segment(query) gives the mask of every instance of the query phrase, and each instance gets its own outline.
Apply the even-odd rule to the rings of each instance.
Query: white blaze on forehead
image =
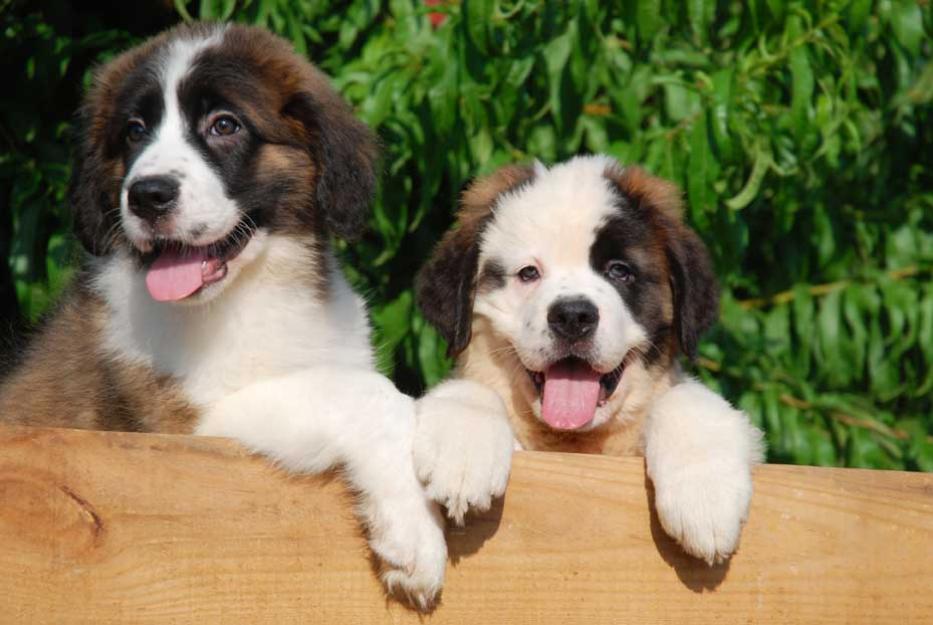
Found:
[[[171,176],[179,182],[179,195],[177,205],[173,213],[173,237],[194,245],[201,245],[213,242],[229,233],[240,219],[240,213],[234,201],[227,195],[223,181],[192,143],[190,135],[197,132],[182,107],[179,97],[179,86],[192,70],[197,54],[222,42],[225,28],[219,25],[206,37],[179,39],[170,43],[162,54],[160,75],[163,97],[163,110],[156,126],[148,129],[151,134],[150,142],[132,165],[124,181],[121,196],[121,213],[127,234],[134,240],[147,239],[149,233],[145,223],[128,210],[128,190],[135,181],[148,176]]]
[[[604,174],[608,168],[618,166],[613,159],[603,156],[584,156],[546,169],[539,163],[535,163],[535,176],[529,183],[499,199],[492,220],[483,234],[481,246],[481,260],[491,256],[507,264],[506,271],[513,271],[532,260],[526,256],[529,250],[534,250],[535,255],[544,265],[543,270],[556,266],[588,266],[590,250],[597,231],[615,209],[616,196]]]

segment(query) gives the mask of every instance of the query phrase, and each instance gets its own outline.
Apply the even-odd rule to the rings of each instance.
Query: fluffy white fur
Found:
[[[294,275],[306,275],[309,260],[300,244],[287,238],[266,237],[222,297],[200,307],[168,305],[153,301],[145,290],[143,273],[134,269],[129,259],[118,256],[103,260],[97,287],[112,309],[106,329],[106,347],[118,358],[145,365],[180,380],[187,395],[201,407],[203,416],[196,430],[197,434],[231,437],[293,471],[317,472],[341,466],[350,485],[360,493],[360,515],[369,530],[371,548],[389,565],[382,573],[387,586],[400,588],[422,607],[430,605],[443,584],[446,560],[442,518],[417,479],[411,462],[415,412],[414,401],[398,392],[373,366],[366,313],[362,302],[337,271],[331,277],[331,300],[324,302],[315,296],[313,289],[294,284]]]
[[[318,366],[255,382],[213,404],[197,428],[197,434],[233,437],[292,471],[316,473],[340,465],[348,482],[360,493],[359,515],[368,529],[370,546],[384,562],[383,579],[389,589],[399,588],[424,609],[432,603],[443,583],[447,555],[442,519],[435,504],[427,498],[411,466],[415,401],[399,393],[387,379],[377,373],[323,362]]]
[[[429,497],[445,506],[449,517],[459,525],[463,524],[467,510],[488,510],[493,498],[501,496],[505,491],[510,470],[511,456],[515,443],[507,418],[503,419],[505,408],[499,396],[487,387],[468,380],[459,379],[443,382],[418,402],[418,423],[414,445],[414,460],[419,478],[425,483]]]
[[[655,504],[659,519],[666,532],[680,543],[687,552],[711,564],[727,559],[737,548],[742,524],[746,518],[752,493],[751,467],[764,459],[760,431],[751,424],[745,414],[731,407],[728,402],[694,380],[684,379],[654,401],[644,432],[647,471],[655,490]]]
[[[111,306],[104,343],[115,355],[180,380],[189,399],[206,406],[260,379],[284,375],[296,369],[326,363],[374,371],[367,319],[362,299],[351,290],[338,270],[331,271],[328,300],[318,298],[311,284],[296,283],[296,279],[304,279],[315,262],[306,246],[294,238],[257,233],[238,257],[230,262],[223,298],[199,306],[156,303],[145,289],[144,272],[137,269],[130,258],[120,255],[101,260],[95,287]],[[233,281],[233,265],[239,266]]]

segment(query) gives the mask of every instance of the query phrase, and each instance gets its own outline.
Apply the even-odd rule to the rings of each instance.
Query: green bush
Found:
[[[930,62],[933,15],[929,2],[723,0],[595,2],[451,1],[430,8],[420,1],[175,0],[175,12],[158,1],[116,17],[109,11],[70,13],[67,2],[1,2],[3,34],[0,51],[11,65],[15,89],[0,102],[0,195],[12,209],[0,214],[0,252],[9,258],[16,298],[0,296],[0,305],[35,320],[68,275],[76,252],[66,233],[67,141],[70,117],[90,65],[174,20],[195,17],[256,23],[281,33],[331,75],[362,118],[378,131],[384,146],[384,174],[368,237],[360,244],[340,247],[353,280],[370,299],[381,363],[405,391],[418,392],[442,378],[449,368],[441,340],[415,310],[411,288],[414,274],[449,223],[459,190],[471,177],[511,161],[560,160],[581,152],[606,152],[680,183],[687,197],[687,218],[710,246],[723,287],[722,321],[703,344],[695,373],[750,413],[767,434],[771,461],[933,470],[933,283],[933,180],[933,66]]]

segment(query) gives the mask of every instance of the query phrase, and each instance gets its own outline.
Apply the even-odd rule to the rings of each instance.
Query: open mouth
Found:
[[[192,246],[176,240],[161,239],[154,242],[152,251],[143,256],[144,265],[147,266],[146,285],[151,296],[154,300],[162,302],[179,301],[192,296],[206,286],[222,281],[227,276],[227,264],[239,255],[252,237],[253,230],[241,222],[226,236],[210,244],[199,246]]]
[[[582,428],[592,422],[597,408],[605,404],[616,389],[624,371],[625,361],[612,371],[604,374],[597,371],[585,360],[574,357],[567,357],[552,364],[544,371],[527,371],[541,399],[541,415],[543,420],[553,428],[563,430],[574,430]]]

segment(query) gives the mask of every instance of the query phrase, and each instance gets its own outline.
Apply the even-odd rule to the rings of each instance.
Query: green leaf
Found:
[[[928,429],[920,419],[906,419],[899,421],[898,425],[901,430],[907,432],[910,437],[908,444],[908,453],[918,469],[922,471],[933,472],[933,440]]]
[[[850,33],[857,34],[863,29],[871,10],[872,0],[852,0],[847,7],[848,18],[845,22]]]
[[[712,76],[714,103],[711,112],[711,125],[713,133],[714,143],[723,160],[731,159],[734,152],[734,145],[732,133],[729,127],[729,119],[732,103],[732,88],[734,73],[734,68],[726,68],[717,72]]]
[[[699,95],[695,90],[690,88],[679,82],[665,82],[663,86],[665,97],[665,109],[670,117],[674,121],[682,121],[695,114],[699,111],[701,104]]]
[[[733,197],[725,201],[725,205],[734,210],[741,210],[749,204],[756,198],[769,166],[773,163],[771,153],[764,140],[757,142],[756,147],[754,161],[751,172],[748,179],[742,189]]]
[[[564,80],[567,73],[567,62],[573,46],[572,32],[568,31],[554,39],[543,48],[543,56],[545,61],[549,87],[549,103],[558,124],[563,120],[562,101],[562,92]]]
[[[933,389],[933,366],[930,366],[933,361],[933,287],[928,283],[923,293],[918,308],[918,323],[917,342],[922,354],[922,361],[927,364],[925,379],[921,379],[915,392],[915,397],[926,397]]]
[[[393,301],[372,312],[372,317],[375,330],[375,338],[377,350],[377,358],[380,370],[390,374],[392,369],[392,353],[409,332],[413,301],[412,291],[406,290],[397,298]]]
[[[489,54],[489,25],[492,19],[494,4],[493,0],[462,0],[462,6],[463,18],[467,33],[472,43],[481,54]]]
[[[708,182],[710,163],[713,159],[709,145],[705,114],[696,120],[691,128],[689,143],[690,148],[689,159],[689,167],[687,171],[689,203],[692,209],[700,211],[708,211],[714,209],[714,195]]]
[[[892,4],[890,22],[892,29],[899,43],[912,55],[916,56],[919,52],[921,43],[924,38],[924,17],[921,11],[920,4],[914,0],[895,0]]]
[[[807,284],[799,284],[794,287],[792,304],[794,340],[794,349],[791,355],[795,370],[802,378],[808,378],[811,367],[811,359],[813,351],[816,346],[813,344],[815,335],[814,328],[814,303]]]
[[[184,20],[190,22],[194,19],[187,10],[187,5],[189,0],[173,0],[175,9]]]
[[[792,80],[791,112],[795,133],[799,137],[808,131],[809,116],[811,111],[814,86],[814,75],[811,67],[806,45],[799,45],[790,52],[790,65]],[[798,34],[800,30],[799,25],[797,28],[789,27],[789,32]],[[799,22],[799,18],[795,16],[792,21]]]
[[[427,384],[432,386],[442,381],[450,369],[450,362],[444,355],[446,348],[443,341],[434,329],[429,326],[425,325],[419,335],[419,362]]]
[[[708,36],[709,24],[715,12],[715,0],[687,0],[686,4],[689,21],[693,32],[698,42],[702,45],[706,43]]]
[[[652,40],[657,32],[662,27],[661,10],[661,4],[660,0],[636,0],[634,3],[636,7],[636,23],[639,38],[644,42]]]

